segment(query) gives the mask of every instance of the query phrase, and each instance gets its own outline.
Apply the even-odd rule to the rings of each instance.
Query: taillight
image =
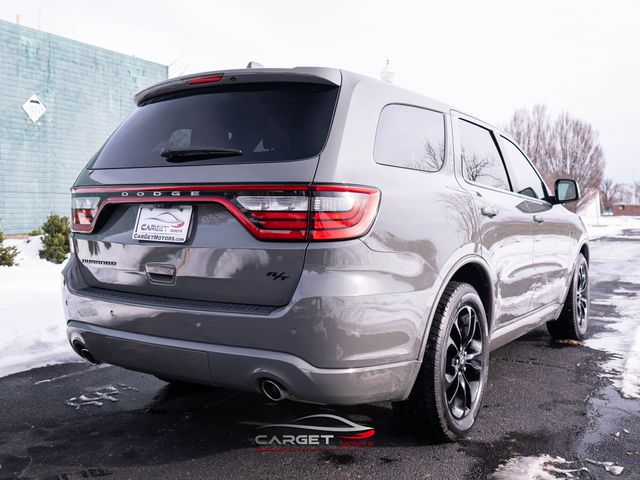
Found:
[[[98,210],[98,206],[100,202],[100,197],[72,196],[72,225],[71,227],[72,231],[91,231]]]
[[[367,233],[375,220],[380,200],[378,188],[338,185],[287,185],[281,186],[259,185],[196,185],[192,186],[90,187],[77,187],[73,189],[72,210],[72,232],[92,232],[96,224],[96,220],[103,208],[111,204],[125,204],[148,203],[160,204],[193,203],[217,203],[223,205],[254,237],[263,240],[304,241],[326,241],[354,239]],[[100,197],[83,195],[99,193]]]
[[[255,237],[265,240],[303,240],[307,239],[309,202],[308,187],[304,186],[297,190],[279,190],[277,186],[272,189],[263,189],[252,191],[243,191],[238,193],[233,200],[240,208],[241,217],[237,217],[249,230]],[[244,221],[249,220],[248,226]]]
[[[324,185],[313,185],[296,195],[288,192],[282,194],[261,192],[253,195],[244,192],[235,199],[243,208],[243,212],[258,229],[254,234],[257,238],[265,239],[310,240],[342,240],[356,238],[366,233],[372,224],[377,212],[381,192],[376,189],[359,187]]]
[[[331,186],[318,185],[312,188],[311,226],[309,233],[309,240],[339,240],[359,237],[365,234],[370,228],[376,216],[380,198],[380,193],[377,189],[353,187]]]

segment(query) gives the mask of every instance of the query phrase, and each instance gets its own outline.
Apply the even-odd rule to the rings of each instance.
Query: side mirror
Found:
[[[580,196],[578,184],[574,180],[568,179],[559,179],[555,181],[555,202],[553,203],[559,204],[573,202],[579,200]]]

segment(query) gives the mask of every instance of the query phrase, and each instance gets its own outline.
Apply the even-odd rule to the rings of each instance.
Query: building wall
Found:
[[[615,216],[640,216],[640,204],[614,204],[612,207],[612,214]]]
[[[597,219],[601,216],[600,204],[601,206],[600,192],[593,192],[588,193],[584,199],[581,206],[577,210],[577,214],[584,218]]]
[[[69,215],[70,205],[69,189],[82,168],[115,128],[134,108],[132,97],[138,91],[152,84],[167,78],[166,66],[89,45],[0,20],[0,229],[7,233],[23,233],[39,227],[50,213]],[[34,124],[23,110],[22,106],[34,93],[46,107],[46,113]]]

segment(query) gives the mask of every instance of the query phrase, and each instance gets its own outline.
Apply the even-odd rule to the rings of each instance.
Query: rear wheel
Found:
[[[547,322],[547,328],[550,335],[555,339],[570,339],[579,340],[583,338],[586,333],[588,325],[589,293],[588,264],[586,259],[581,253],[576,263],[570,288],[563,308],[557,320],[553,321]]]
[[[474,425],[481,405],[488,372],[488,358],[489,352],[487,319],[481,299],[474,288],[467,283],[451,282],[446,288],[438,306],[429,335],[427,347],[417,379],[407,400],[394,404],[394,409],[416,429],[421,437],[428,441],[455,440],[465,436]]]

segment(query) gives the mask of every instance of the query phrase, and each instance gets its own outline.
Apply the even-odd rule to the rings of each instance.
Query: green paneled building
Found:
[[[24,233],[39,227],[50,212],[69,215],[70,203],[69,188],[81,169],[114,129],[134,109],[133,94],[149,85],[167,78],[168,70],[166,66],[93,46],[0,20],[0,229],[6,233]]]

